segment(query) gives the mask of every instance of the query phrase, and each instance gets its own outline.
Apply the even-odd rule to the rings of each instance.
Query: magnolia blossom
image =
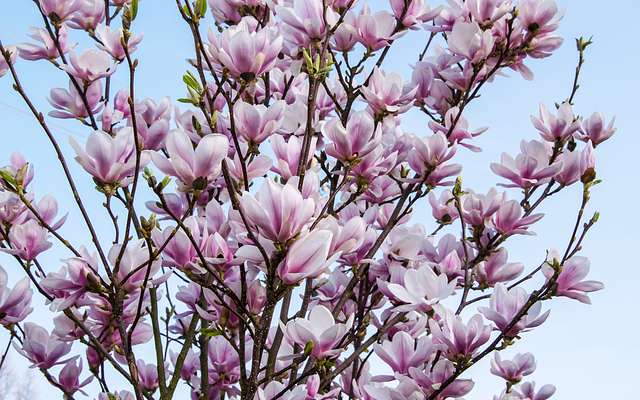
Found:
[[[136,156],[133,130],[125,128],[119,131],[114,137],[101,130],[94,131],[88,137],[85,151],[71,135],[69,141],[77,155],[74,159],[90,174],[106,185],[115,185],[119,187],[126,187],[134,180],[130,175],[135,174]],[[139,168],[144,168],[149,161],[149,151],[140,152]]]
[[[94,49],[85,49],[80,56],[76,56],[75,52],[72,50],[69,51],[69,61],[71,65],[63,64],[59,67],[69,74],[86,82],[92,82],[111,75],[116,71],[117,64],[111,65],[109,55],[105,52],[99,52]]]
[[[356,24],[352,29],[352,31],[359,42],[372,51],[376,51],[382,48],[389,46],[392,41],[401,37],[407,32],[400,30],[396,31],[396,22],[394,16],[383,10],[379,11],[372,15],[371,14],[368,6],[366,2],[357,18]],[[349,25],[347,28],[351,28]]]
[[[322,133],[332,141],[332,143],[327,144],[325,148],[327,154],[343,162],[353,161],[354,157],[364,157],[376,148],[381,140],[381,133],[380,126],[376,127],[373,118],[366,111],[358,111],[349,118],[346,128],[342,126],[339,118],[333,118],[322,126]]]
[[[492,163],[491,168],[493,172],[502,177],[511,180],[514,184],[500,184],[498,186],[527,188],[544,184],[550,181],[551,177],[557,174],[562,170],[563,166],[562,162],[555,162],[549,166],[550,158],[546,148],[543,144],[533,139],[530,143],[523,139],[520,146],[522,153],[514,159],[506,153],[502,153],[502,159],[501,164]]]
[[[445,274],[436,275],[431,266],[424,265],[417,270],[411,269],[406,271],[404,278],[404,284],[390,283],[386,285],[387,289],[395,299],[408,304],[399,306],[395,309],[400,312],[416,310],[422,312],[426,312],[432,310],[437,303],[455,292],[456,280],[449,282]],[[379,287],[383,285],[379,279],[378,281]]]
[[[81,8],[71,15],[71,19],[68,23],[69,26],[76,29],[91,30],[95,30],[100,23],[105,19],[105,2],[100,0],[85,0],[83,5]]]
[[[280,100],[267,107],[261,104],[254,106],[240,100],[235,104],[234,109],[235,127],[237,131],[245,140],[254,142],[259,144],[263,142],[279,129],[285,114],[286,101]]]
[[[64,20],[68,18],[71,14],[80,9],[84,4],[84,0],[67,0],[63,1],[59,0],[40,0],[39,3],[41,11],[44,16],[50,16],[51,13],[55,13],[55,14],[60,20]]]
[[[18,49],[16,46],[10,45],[5,46],[5,51],[9,53],[9,58],[11,65],[15,64],[16,61],[18,56]],[[9,70],[9,66],[6,61],[4,57],[0,57],[0,77],[4,76],[7,72]]]
[[[549,142],[554,142],[557,140],[564,141],[580,128],[582,119],[579,118],[574,121],[573,113],[570,104],[565,102],[559,107],[557,116],[549,112],[546,108],[543,103],[540,103],[540,119],[533,116],[530,117],[535,127],[539,130],[542,137]]]
[[[2,248],[0,251],[15,255],[24,260],[34,260],[40,253],[49,249],[53,244],[47,240],[48,236],[47,230],[39,225],[38,221],[34,220],[30,220],[23,224],[12,227],[9,237],[11,248]]]
[[[375,343],[373,347],[376,354],[396,372],[407,375],[410,367],[418,367],[424,364],[437,348],[431,344],[431,340],[425,336],[419,341],[418,347],[414,350],[414,339],[406,332],[401,331],[393,335],[392,341],[387,340],[381,345]]]
[[[351,329],[354,319],[353,313],[345,323],[336,323],[330,311],[326,308],[322,306],[316,306],[311,311],[307,319],[300,319],[290,322],[285,326],[280,320],[280,327],[286,336],[304,348],[308,342],[313,342],[312,356],[319,360],[338,355],[344,350],[340,347],[336,348],[340,343],[347,332]]]
[[[43,328],[31,322],[26,322],[24,325],[25,336],[21,348],[13,341],[14,348],[22,355],[32,362],[31,368],[35,368],[48,369],[55,365],[68,362],[77,358],[77,356],[67,360],[59,360],[64,356],[70,352],[72,344],[62,342],[57,338],[51,335]]]
[[[24,320],[33,310],[30,305],[33,292],[30,288],[29,277],[21,278],[11,290],[7,285],[8,281],[8,276],[5,270],[0,265],[0,324],[6,327]]]
[[[599,111],[593,113],[590,117],[586,119],[582,125],[578,130],[581,134],[576,133],[574,134],[577,139],[587,142],[591,140],[594,148],[602,142],[610,138],[615,133],[617,129],[613,127],[615,120],[615,115],[607,127],[605,129],[605,120],[603,114]]]
[[[521,218],[522,212],[521,206],[517,200],[511,200],[501,205],[491,220],[491,225],[495,228],[498,233],[508,235],[519,234],[528,235],[532,235],[535,233],[527,231],[527,228],[542,218],[545,214],[537,214],[531,215]]]
[[[290,248],[285,259],[280,264],[277,269],[278,274],[285,284],[295,284],[306,278],[316,278],[326,271],[333,262],[341,256],[342,252],[338,251],[329,258],[329,252],[334,233],[328,230],[316,229],[309,233],[301,236]]]
[[[562,271],[556,281],[557,285],[557,290],[556,295],[572,298],[586,304],[592,304],[590,299],[586,293],[601,290],[605,287],[601,282],[595,281],[581,281],[588,275],[590,268],[590,261],[586,257],[578,256],[574,256],[565,262],[562,267]],[[548,282],[556,271],[546,262],[542,267],[542,271]],[[560,259],[558,251],[554,249],[549,252],[550,263],[553,263],[553,257]]]
[[[473,21],[468,23],[460,21],[454,24],[451,34],[446,38],[451,52],[464,56],[472,63],[476,64],[485,59],[491,54],[494,45],[495,39],[491,33],[491,29],[483,31],[479,26],[477,22]]]
[[[429,319],[429,328],[436,342],[434,343],[442,343],[441,349],[444,353],[446,357],[454,361],[464,359],[475,354],[478,348],[487,342],[491,335],[492,325],[484,325],[481,314],[474,315],[469,321],[467,325],[463,323],[461,317],[454,314],[452,310],[446,309],[442,322],[442,329],[434,319]]]
[[[532,374],[536,368],[536,362],[533,354],[529,353],[522,354],[518,353],[512,360],[502,360],[498,351],[494,352],[495,358],[491,360],[491,373],[504,379],[512,383],[517,383],[521,381],[523,377]]]
[[[191,141],[186,132],[180,129],[172,129],[167,136],[166,143],[169,159],[156,152],[151,152],[151,158],[158,169],[166,174],[177,177],[179,181],[179,190],[184,191],[192,189],[198,189],[203,190],[219,176],[221,171],[221,161],[226,157],[229,147],[229,139],[223,135],[217,134],[206,135],[194,149]],[[195,181],[200,178],[204,179],[202,183]],[[202,185],[196,188],[194,184]]]
[[[88,111],[82,97],[78,92],[74,83],[70,79],[69,86],[69,91],[61,88],[53,88],[50,92],[50,96],[47,100],[56,110],[51,111],[47,114],[53,117],[62,119],[75,118],[84,119],[88,117],[90,112],[95,115],[102,109],[103,105],[100,101],[102,94],[103,87],[100,81],[93,81],[87,88],[85,94],[89,110]],[[82,89],[82,82],[76,81]]]
[[[29,43],[21,43],[17,45],[20,57],[26,60],[34,60],[45,59],[54,60],[60,56],[60,54],[51,36],[47,30],[42,28],[30,27],[29,29],[32,33],[30,37],[39,42],[42,43],[43,47]],[[59,30],[58,40],[64,55],[76,44],[74,44],[67,46],[68,30],[66,24],[62,24]]]
[[[108,53],[116,61],[120,61],[126,59],[126,54],[121,43],[123,39],[124,35],[123,29],[121,27],[112,31],[109,26],[98,26],[95,32],[96,36],[101,40],[102,44],[96,44],[97,48]],[[127,52],[130,54],[134,52],[137,48],[137,44],[142,40],[143,35],[138,36],[132,32],[128,32],[129,37],[127,43]]]
[[[393,72],[387,75],[384,71],[381,71],[375,66],[369,78],[369,84],[360,88],[367,103],[376,114],[391,113],[403,113],[409,110],[413,106],[415,94],[419,87],[405,88],[402,77],[399,73]]]
[[[60,373],[57,382],[67,393],[72,394],[79,391],[86,396],[87,394],[79,389],[89,384],[93,380],[94,376],[90,376],[81,383],[80,384],[79,377],[82,372],[82,359],[80,359],[77,366],[75,360],[69,360]]]

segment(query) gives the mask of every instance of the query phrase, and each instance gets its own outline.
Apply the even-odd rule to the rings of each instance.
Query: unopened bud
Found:
[[[596,172],[594,168],[588,168],[581,177],[581,181],[584,185],[585,184],[589,183],[595,180],[596,176]]]

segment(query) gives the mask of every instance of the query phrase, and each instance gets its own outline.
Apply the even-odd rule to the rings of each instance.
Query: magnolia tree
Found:
[[[429,6],[422,0],[390,0],[390,13],[356,0],[218,0],[176,1],[176,9],[192,33],[194,51],[183,78],[188,95],[178,107],[168,99],[137,99],[135,48],[144,45],[143,34],[136,34],[137,0],[34,0],[43,24],[29,28],[38,44],[1,45],[0,76],[9,79],[37,120],[56,153],[75,202],[67,207],[81,216],[88,233],[85,243],[72,243],[57,233],[67,216],[60,218],[54,196],[37,197],[31,188],[35,163],[15,152],[0,173],[0,250],[13,256],[24,277],[13,267],[11,288],[6,270],[0,268],[0,322],[11,334],[10,344],[70,400],[88,388],[99,399],[171,399],[190,390],[192,399],[288,399],[429,400],[464,397],[475,387],[468,370],[484,358],[492,358],[490,372],[506,380],[495,399],[547,400],[556,387],[524,382],[537,365],[531,352],[504,359],[499,352],[511,346],[525,348],[528,331],[544,323],[549,314],[541,304],[562,295],[589,304],[588,293],[604,288],[600,282],[584,280],[591,264],[580,252],[583,238],[599,217],[583,215],[595,180],[595,149],[616,131],[598,111],[584,120],[571,110],[586,41],[578,39],[579,62],[569,99],[531,118],[541,137],[520,143],[521,154],[506,154],[490,166],[503,188],[480,193],[462,185],[462,160],[480,150],[472,140],[488,128],[473,129],[463,111],[478,100],[481,90],[509,68],[531,81],[527,58],[546,58],[564,42],[554,34],[564,13],[553,1],[448,0],[448,6]],[[533,266],[509,261],[507,244],[513,235],[532,235],[531,226],[545,222],[538,207],[571,185],[581,185],[581,201],[568,247],[531,255]],[[21,82],[20,59],[34,61],[69,80],[68,88],[50,89],[48,118],[35,107]],[[391,45],[420,29],[430,32],[409,78],[383,69]],[[55,118],[72,119],[89,135],[84,146],[70,136],[75,162],[63,154],[48,125]],[[104,198],[104,215],[90,215],[75,186],[91,182]],[[28,320],[34,304],[47,305],[54,315],[52,332]],[[66,253],[61,266],[43,267],[37,257],[58,241]],[[404,131],[401,119],[409,111],[420,113],[425,129],[414,134]],[[129,78],[129,90],[109,90],[116,69]],[[539,274],[543,285],[529,292],[521,285]],[[68,163],[78,162],[88,175],[72,177]],[[387,363],[394,375],[380,375],[369,365]],[[108,242],[100,241],[98,229],[114,234]],[[114,388],[114,379],[119,374],[129,385]],[[418,209],[425,224],[411,220]]]

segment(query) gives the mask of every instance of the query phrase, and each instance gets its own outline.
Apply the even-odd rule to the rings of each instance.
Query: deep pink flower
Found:
[[[345,334],[351,329],[354,318],[353,313],[345,323],[336,323],[330,311],[326,308],[322,306],[316,306],[311,311],[307,319],[298,318],[298,320],[289,322],[285,327],[280,321],[280,327],[286,336],[304,348],[308,342],[313,342],[313,348],[311,355],[319,360],[329,357],[333,357],[341,353],[345,349],[336,347],[342,340]]]

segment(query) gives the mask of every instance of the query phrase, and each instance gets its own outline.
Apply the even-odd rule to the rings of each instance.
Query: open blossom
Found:
[[[194,181],[199,178],[204,178],[203,187],[198,189],[203,190],[219,176],[221,171],[221,163],[228,153],[229,141],[224,135],[218,134],[205,135],[194,149],[187,133],[180,129],[172,129],[167,136],[166,145],[170,158],[168,159],[156,152],[151,152],[151,158],[156,166],[164,173],[178,178],[179,190],[186,191],[194,188]]]
[[[533,381],[531,382],[525,382],[517,389],[516,394],[519,398],[523,399],[536,400],[545,400],[552,396],[555,393],[556,389],[554,385],[549,384],[542,386],[536,394],[535,387],[535,382]]]
[[[109,26],[98,26],[95,32],[96,36],[101,40],[102,44],[96,44],[97,48],[108,53],[114,60],[119,61],[126,59],[126,54],[122,45],[121,42],[123,38],[123,28],[118,28],[112,31]],[[137,49],[137,44],[143,39],[143,33],[139,36],[132,32],[128,32],[130,36],[127,43],[127,49],[130,55]]]
[[[573,152],[565,151],[557,157],[558,161],[563,161],[563,168],[561,172],[554,176],[555,181],[568,186],[579,181],[588,168],[595,168],[595,155],[591,140],[587,145],[583,151],[574,150]]]
[[[356,38],[359,42],[369,49],[376,51],[390,45],[390,42],[403,36],[407,32],[403,30],[396,32],[396,21],[393,15],[383,10],[379,11],[372,15],[368,6],[365,2],[354,27],[350,27]]]
[[[605,120],[603,114],[599,111],[593,113],[590,117],[586,119],[582,125],[578,130],[581,134],[575,133],[575,137],[580,140],[586,142],[591,141],[594,148],[602,142],[610,138],[615,133],[617,129],[613,127],[615,120],[615,115],[607,127],[605,129]]]
[[[39,225],[38,221],[34,220],[30,220],[20,225],[13,226],[9,234],[11,248],[7,249],[4,248],[0,250],[7,253],[15,255],[24,260],[33,260],[42,252],[49,249],[53,244],[48,241],[48,233],[46,229]]]
[[[434,171],[437,166],[442,164],[449,160],[455,155],[457,148],[456,142],[449,148],[446,136],[441,131],[434,134],[421,138],[415,136],[412,141],[415,148],[409,152],[407,161],[412,169],[423,177],[427,176]]]
[[[33,310],[30,305],[33,292],[30,288],[29,278],[25,277],[18,281],[12,290],[7,286],[8,280],[8,276],[5,270],[0,265],[0,324],[6,327],[10,325],[23,321]]]
[[[580,128],[582,119],[579,118],[574,121],[574,116],[570,104],[566,102],[559,107],[557,116],[547,110],[543,103],[540,103],[540,119],[533,116],[530,117],[535,127],[539,130],[542,137],[549,142],[554,142],[557,140],[564,141]]]
[[[50,92],[50,96],[47,100],[56,110],[51,111],[47,114],[52,117],[61,119],[76,118],[83,119],[88,117],[89,113],[83,101],[82,97],[78,92],[72,80],[69,81],[69,91],[61,88],[53,88]],[[102,108],[103,104],[100,100],[102,96],[102,83],[99,81],[94,81],[88,87],[85,94],[89,108],[94,115],[98,113]],[[82,88],[82,82],[79,82],[80,87]]]
[[[104,184],[112,185],[117,183],[117,187],[126,187],[133,181],[133,177],[128,176],[135,174],[136,156],[133,131],[130,127],[120,130],[114,138],[102,130],[97,130],[91,133],[87,139],[86,152],[71,135],[68,140],[78,156],[74,158],[88,173]],[[149,161],[148,151],[142,151],[140,155],[140,168],[144,168]]]
[[[55,365],[61,364],[77,358],[77,355],[71,359],[59,361],[61,358],[70,352],[72,343],[64,343],[54,336],[50,336],[48,332],[43,328],[31,322],[26,322],[24,325],[25,336],[21,348],[13,342],[14,348],[22,355],[32,362],[31,368],[35,368],[48,369]]]
[[[351,329],[354,319],[353,313],[345,323],[336,323],[330,311],[326,308],[322,306],[316,306],[311,311],[307,319],[300,319],[290,322],[285,326],[280,322],[284,334],[294,342],[300,345],[304,348],[309,341],[313,342],[312,356],[319,360],[335,356],[341,353],[344,349],[340,347],[336,348],[340,343],[345,334]]]
[[[550,181],[551,177],[557,174],[562,170],[563,166],[562,162],[555,162],[549,166],[550,158],[546,148],[543,144],[533,139],[530,143],[523,139],[520,146],[522,153],[514,159],[506,153],[502,154],[501,164],[495,163],[490,164],[492,171],[498,175],[507,179],[511,180],[514,184],[499,184],[499,186],[508,187],[516,187],[525,188],[542,185]]]
[[[435,346],[432,346],[430,340],[427,336],[423,336],[419,342],[419,345],[414,350],[414,339],[407,333],[402,330],[393,335],[392,341],[386,340],[380,345],[375,343],[373,347],[376,354],[379,357],[396,372],[403,374],[408,374],[409,368],[422,366],[436,350]]]
[[[84,0],[40,0],[39,2],[40,8],[44,16],[48,16],[52,13],[55,13],[60,20],[64,20],[68,18],[71,14],[80,9],[84,4]]]
[[[562,19],[566,11],[566,6],[559,11],[555,1],[549,0],[519,0],[516,8],[518,9],[518,18],[526,29],[530,31],[537,31],[540,33],[547,33],[555,30],[559,25],[558,21]]]
[[[476,272],[476,281],[481,284],[485,284],[488,286],[493,286],[499,282],[506,282],[516,279],[524,270],[524,263],[507,263],[508,255],[506,248],[500,248],[499,250],[491,254],[487,260],[484,263],[478,264]]]
[[[331,27],[335,24],[335,14],[329,10],[324,9],[322,0],[309,0],[305,1],[294,1],[292,6],[276,5],[275,10],[276,14],[280,17],[284,24],[285,33],[289,36],[293,37],[298,42],[297,45],[304,46],[308,46],[310,39],[324,39],[327,28],[324,23],[323,15],[326,15],[328,26]]]
[[[495,38],[489,29],[483,31],[475,21],[469,22],[458,21],[454,25],[451,33],[447,38],[448,46],[452,52],[466,57],[470,62],[476,64],[485,59],[491,54],[494,44]]]
[[[30,27],[29,29],[32,33],[30,37],[39,42],[42,43],[43,47],[30,43],[21,43],[17,45],[20,57],[26,60],[36,60],[45,59],[54,60],[60,56],[60,54],[55,44],[48,31],[42,28]],[[66,24],[62,24],[59,30],[58,40],[64,54],[66,54],[74,45],[67,46],[68,30]]]
[[[257,226],[259,233],[267,239],[283,243],[295,236],[309,222],[315,211],[315,203],[313,199],[304,199],[302,194],[289,182],[285,185],[280,185],[269,179],[265,179],[258,193],[258,199],[248,192],[244,192],[240,200],[246,216],[253,225]]]
[[[329,252],[334,234],[330,230],[316,229],[309,233],[305,234],[298,238],[290,248],[285,259],[280,264],[277,269],[278,274],[285,284],[295,284],[307,278],[316,278],[326,271],[333,262],[339,258],[342,252],[338,251],[329,258]]]
[[[482,316],[479,314],[474,315],[465,326],[462,321],[461,317],[454,314],[452,310],[446,309],[442,322],[442,329],[438,324],[435,319],[429,318],[429,328],[435,340],[434,343],[440,343],[445,346],[439,346],[446,357],[452,360],[461,360],[474,355],[479,347],[488,341],[491,335],[492,325],[484,325]]]
[[[490,298],[490,307],[478,307],[478,310],[488,319],[494,322],[499,330],[504,331],[518,313],[527,302],[529,297],[525,290],[520,287],[515,287],[507,291],[505,285],[501,283],[497,283]],[[542,305],[542,302],[536,302],[522,318],[505,334],[510,337],[515,337],[518,333],[540,325],[545,322],[548,317],[550,310],[539,317]]]
[[[276,134],[271,136],[270,140],[270,144],[275,156],[275,165],[271,167],[271,171],[278,173],[283,178],[287,180],[296,175],[302,148],[302,139],[294,135],[290,136],[287,142],[282,135]],[[311,140],[310,148],[312,149],[316,148],[317,138],[315,135]],[[309,152],[307,163],[313,158],[313,153]]]
[[[11,65],[15,64],[16,61],[18,56],[18,50],[16,46],[11,45],[7,45],[4,50],[10,54],[9,58]],[[0,57],[0,77],[4,76],[7,72],[9,70],[9,66],[6,61],[4,57]]]
[[[494,188],[491,188],[487,194],[478,194],[471,189],[467,189],[468,193],[462,196],[461,201],[462,216],[466,223],[475,226],[484,226],[488,219],[492,217],[502,204],[507,201],[507,196],[506,192],[500,193]]]
[[[522,354],[518,353],[512,360],[502,360],[498,351],[494,352],[495,358],[491,360],[491,373],[504,379],[512,383],[517,383],[521,381],[523,377],[529,375],[535,371],[536,367],[536,362],[533,354],[529,353]]]
[[[85,0],[83,5],[81,8],[71,15],[71,19],[68,23],[69,26],[76,29],[91,30],[95,30],[98,25],[105,19],[105,2],[101,0]]]
[[[478,23],[484,25],[490,25],[500,19],[510,11],[512,7],[512,1],[502,0],[469,0],[464,3],[468,7],[471,14]]]
[[[285,114],[286,102],[283,100],[279,100],[267,107],[261,104],[255,106],[239,100],[234,107],[235,128],[240,135],[246,140],[259,144],[267,139],[280,128]]]
[[[67,393],[72,394],[78,391],[82,392],[85,396],[88,395],[79,389],[89,384],[93,380],[94,376],[90,376],[81,383],[80,384],[79,377],[82,371],[82,359],[80,359],[77,366],[75,360],[70,360],[61,371],[57,380],[60,385]]]
[[[566,261],[556,282],[558,286],[556,296],[564,296],[575,299],[586,304],[592,304],[586,293],[601,290],[605,287],[601,282],[595,281],[581,281],[588,275],[590,268],[590,262],[588,258],[580,256],[575,256]],[[548,281],[555,274],[553,268],[546,262],[541,269]],[[559,259],[559,253],[554,249],[549,252],[549,258],[555,257]]]
[[[486,131],[489,127],[482,127],[472,131],[469,130],[469,121],[466,117],[462,116],[459,117],[457,122],[452,130],[453,121],[457,118],[460,111],[457,106],[449,109],[446,113],[444,119],[444,126],[432,121],[428,121],[429,128],[436,132],[441,132],[448,136],[447,137],[450,144],[457,143],[475,152],[482,151],[479,147],[471,145],[461,141],[468,139],[470,140],[475,137]]]
[[[323,134],[333,142],[326,145],[325,149],[328,155],[344,162],[349,161],[366,156],[378,146],[381,140],[381,131],[380,126],[376,127],[373,118],[365,111],[358,111],[349,118],[346,128],[342,126],[339,118],[333,118],[323,125],[322,130]]]
[[[80,56],[76,56],[75,52],[72,50],[69,51],[69,61],[71,65],[61,64],[60,68],[71,75],[83,80],[83,81],[90,82],[112,75],[116,70],[117,64],[112,65],[109,56],[106,52],[99,52],[94,49],[87,49],[82,52]]]
[[[426,370],[411,367],[409,371],[411,378],[424,390],[424,395],[429,396],[441,387],[443,383],[449,379],[455,373],[456,367],[453,362],[445,359],[437,362],[435,366],[427,365]],[[459,398],[469,393],[474,388],[474,382],[470,379],[456,379],[443,390],[435,399],[442,400],[449,398]]]
[[[399,73],[394,72],[387,74],[375,67],[370,76],[368,86],[362,86],[360,89],[367,103],[376,114],[391,113],[403,113],[409,110],[413,106],[415,94],[419,87],[410,88],[405,87],[402,77]]]
[[[531,215],[521,218],[522,212],[521,206],[517,200],[511,200],[501,205],[491,220],[492,225],[498,233],[509,235],[517,234],[530,235],[534,235],[534,232],[527,231],[528,227],[542,218],[545,214],[537,214]]]
[[[276,59],[282,48],[283,36],[278,36],[272,42],[270,32],[268,27],[253,32],[244,20],[237,27],[225,29],[222,34],[215,36],[212,29],[209,30],[208,37],[211,43],[208,47],[209,53],[214,60],[228,69],[231,76],[235,78],[241,78],[248,82],[252,82],[256,78],[275,67]]]
[[[418,24],[425,23],[432,20],[438,16],[444,7],[445,6],[439,6],[434,9],[432,9],[430,4],[425,4],[425,0],[411,0],[408,6],[403,19],[402,20],[402,24],[404,27],[411,28]],[[395,18],[401,18],[405,5],[405,1],[401,0],[390,0],[390,4]]]

